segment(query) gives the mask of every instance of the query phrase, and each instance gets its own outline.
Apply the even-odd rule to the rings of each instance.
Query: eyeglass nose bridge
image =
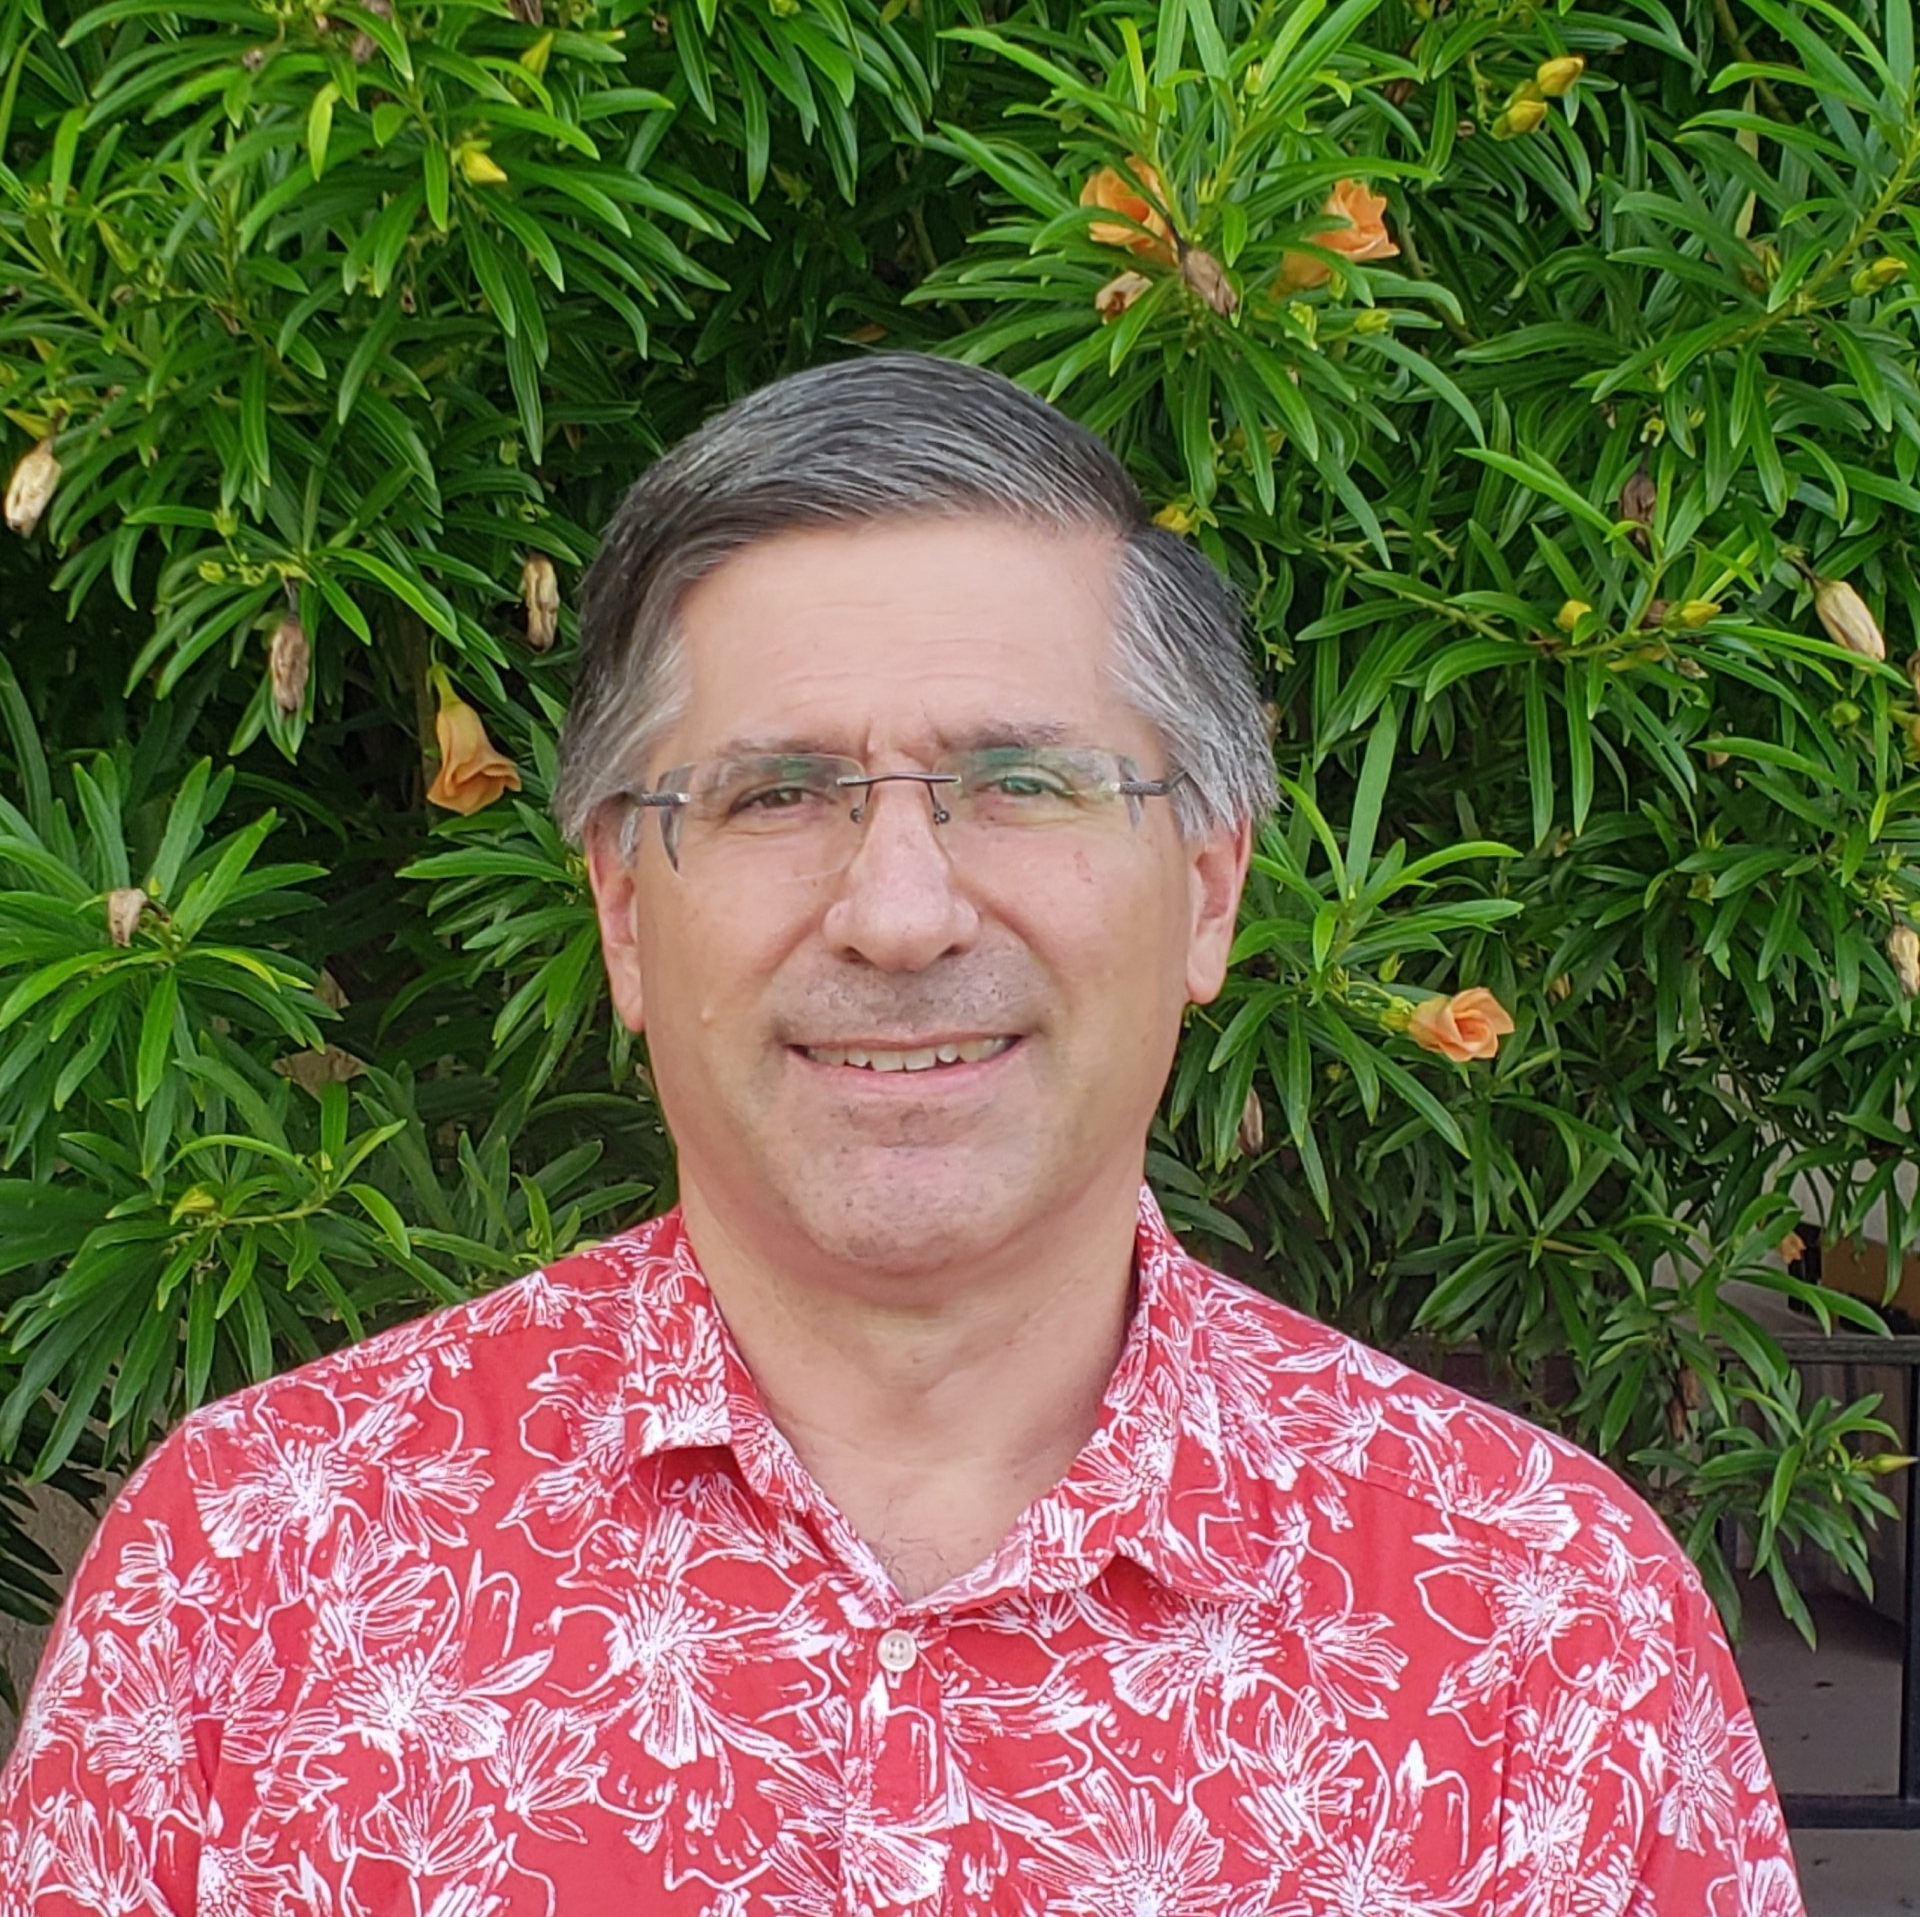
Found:
[[[956,773],[897,771],[878,774],[843,775],[837,778],[835,783],[842,788],[861,788],[862,796],[850,811],[851,822],[856,825],[864,824],[873,786],[890,781],[920,782],[927,790],[932,808],[932,820],[936,826],[950,822],[951,813],[940,801],[937,786],[960,784],[960,775]]]

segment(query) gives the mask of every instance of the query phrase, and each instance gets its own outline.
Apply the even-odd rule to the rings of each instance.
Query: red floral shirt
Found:
[[[1143,1202],[1137,1307],[1099,1428],[1060,1486],[1029,1508],[993,1559],[926,1599],[905,1604],[768,1420],[674,1216],[193,1415],[146,1463],[108,1516],[68,1599],[0,1788],[0,1908],[13,1917],[197,1911],[208,1917],[948,1917],[1801,1917],[1793,1868],[1753,1723],[1700,1584],[1654,1516],[1586,1455],[1372,1353],[1190,1261]]]

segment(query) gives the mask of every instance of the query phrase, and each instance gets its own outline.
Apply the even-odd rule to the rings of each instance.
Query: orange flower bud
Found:
[[[1084,184],[1079,197],[1080,205],[1122,215],[1122,221],[1093,221],[1087,230],[1095,243],[1122,248],[1173,265],[1172,230],[1163,209],[1169,204],[1165,189],[1155,169],[1135,155],[1126,161],[1126,174],[1111,166],[1100,167]]]
[[[534,650],[544,652],[552,647],[557,633],[557,619],[560,601],[557,577],[551,561],[545,555],[536,553],[527,559],[523,568],[521,587],[528,643]]]
[[[440,768],[426,795],[430,803],[467,817],[497,800],[504,791],[520,791],[521,781],[517,769],[490,741],[479,714],[464,701],[450,694],[443,699],[436,717],[436,732],[441,758]]]
[[[5,518],[10,529],[24,537],[35,530],[55,490],[62,469],[52,450],[51,436],[43,439],[20,459],[11,476],[5,494]]]
[[[1314,247],[1359,262],[1398,257],[1400,250],[1384,226],[1387,199],[1355,179],[1339,180],[1321,210],[1324,215],[1343,223],[1313,236]],[[1274,290],[1282,294],[1315,288],[1328,282],[1332,269],[1327,262],[1310,253],[1290,252],[1284,255]]]
[[[1415,1006],[1408,1021],[1407,1032],[1419,1046],[1458,1062],[1495,1056],[1500,1038],[1515,1030],[1513,1019],[1488,990],[1476,986],[1450,996],[1436,995]]]

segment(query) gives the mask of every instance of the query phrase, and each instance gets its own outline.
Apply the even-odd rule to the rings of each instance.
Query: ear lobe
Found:
[[[1199,1005],[1211,1002],[1222,988],[1237,924],[1239,904],[1250,860],[1251,825],[1245,822],[1209,835],[1190,849],[1193,920],[1187,963],[1188,1001]]]
[[[632,861],[621,846],[619,828],[605,809],[590,819],[582,840],[600,933],[604,964],[614,1007],[625,1025],[636,1034],[644,1030],[644,1011],[638,933],[638,893]]]

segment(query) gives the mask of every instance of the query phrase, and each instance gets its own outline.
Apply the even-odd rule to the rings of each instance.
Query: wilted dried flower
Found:
[[[1920,932],[1903,919],[1895,925],[1887,941],[1887,953],[1903,992],[1908,997],[1920,996]]]
[[[1152,285],[1151,278],[1137,271],[1128,268],[1106,282],[1094,295],[1094,305],[1103,322],[1111,322],[1126,312]]]
[[[1777,1249],[1783,1261],[1790,1266],[1798,1264],[1806,1257],[1807,1246],[1803,1236],[1796,1230],[1789,1230],[1780,1241]]]
[[[1628,479],[1622,487],[1617,506],[1617,518],[1631,523],[1635,529],[1632,536],[1642,551],[1647,550],[1648,541],[1645,529],[1653,523],[1659,503],[1658,488],[1643,464]]]
[[[1418,1045],[1458,1062],[1495,1056],[1500,1038],[1515,1030],[1512,1017],[1487,988],[1474,987],[1450,996],[1437,995],[1414,1006],[1406,1030]]]
[[[44,438],[19,460],[11,476],[5,495],[5,516],[8,527],[25,537],[34,531],[52,497],[60,476],[61,468],[53,452],[52,437]]]
[[[1849,582],[1834,580],[1817,580],[1814,601],[1816,613],[1830,637],[1838,644],[1864,658],[1882,662],[1886,657],[1885,639],[1877,622],[1855,588]]]
[[[557,577],[551,561],[543,554],[535,553],[525,561],[521,583],[522,600],[526,618],[526,638],[533,650],[544,652],[553,645],[557,632],[557,620],[560,601]]]
[[[1239,297],[1223,267],[1213,255],[1202,250],[1189,248],[1181,256],[1182,279],[1213,311],[1229,317],[1239,306]]]
[[[1156,170],[1142,158],[1130,156],[1125,163],[1126,174],[1111,166],[1100,167],[1084,184],[1079,197],[1080,205],[1123,215],[1123,221],[1091,221],[1088,236],[1099,244],[1118,247],[1171,264],[1175,261],[1171,227],[1163,210],[1168,204],[1165,188]]]
[[[376,43],[370,33],[362,30],[357,32],[350,46],[350,57],[356,65],[364,65],[370,60],[376,48]],[[393,16],[392,0],[361,0],[363,11],[383,20],[390,20]]]
[[[106,900],[106,920],[110,942],[117,947],[128,947],[148,903],[148,895],[136,886],[110,890]]]
[[[1543,61],[1536,70],[1534,83],[1540,94],[1548,98],[1558,98],[1568,93],[1583,73],[1586,62],[1583,57],[1575,55],[1563,55]]]
[[[1710,748],[1704,752],[1704,762],[1709,770],[1720,770],[1730,761],[1730,755],[1726,751]]]
[[[1412,77],[1402,76],[1385,83],[1381,90],[1381,97],[1388,104],[1397,108],[1403,106],[1415,90],[1416,82]]]
[[[307,1050],[283,1056],[273,1062],[273,1071],[317,1095],[325,1084],[345,1082],[360,1075],[366,1068],[363,1061],[339,1047],[330,1044],[322,1049]]]
[[[1491,131],[1496,140],[1524,136],[1537,130],[1547,118],[1548,109],[1543,99],[1522,97],[1514,100],[1495,118]]]
[[[1568,973],[1562,973],[1557,975],[1548,982],[1547,989],[1549,997],[1556,1002],[1563,1002],[1570,997],[1573,987],[1572,976]]]
[[[1388,200],[1356,179],[1343,179],[1336,184],[1321,210],[1324,215],[1343,223],[1313,236],[1313,246],[1355,262],[1398,257],[1400,250],[1383,223]],[[1333,267],[1316,255],[1290,251],[1284,255],[1274,289],[1282,294],[1315,288],[1329,281]]]
[[[492,743],[476,710],[455,695],[444,697],[436,716],[436,732],[441,758],[440,768],[426,795],[429,802],[467,817],[497,800],[505,790],[520,791],[521,783],[517,768]]]
[[[1553,619],[1555,626],[1564,633],[1571,633],[1581,618],[1593,610],[1591,605],[1576,598],[1568,598]]]
[[[1257,1092],[1250,1087],[1237,1130],[1237,1144],[1242,1155],[1255,1156],[1262,1150],[1264,1142],[1264,1114]]]
[[[291,715],[301,710],[310,672],[311,650],[303,625],[297,617],[290,616],[280,621],[270,639],[268,651],[268,674],[275,704],[282,713]]]

